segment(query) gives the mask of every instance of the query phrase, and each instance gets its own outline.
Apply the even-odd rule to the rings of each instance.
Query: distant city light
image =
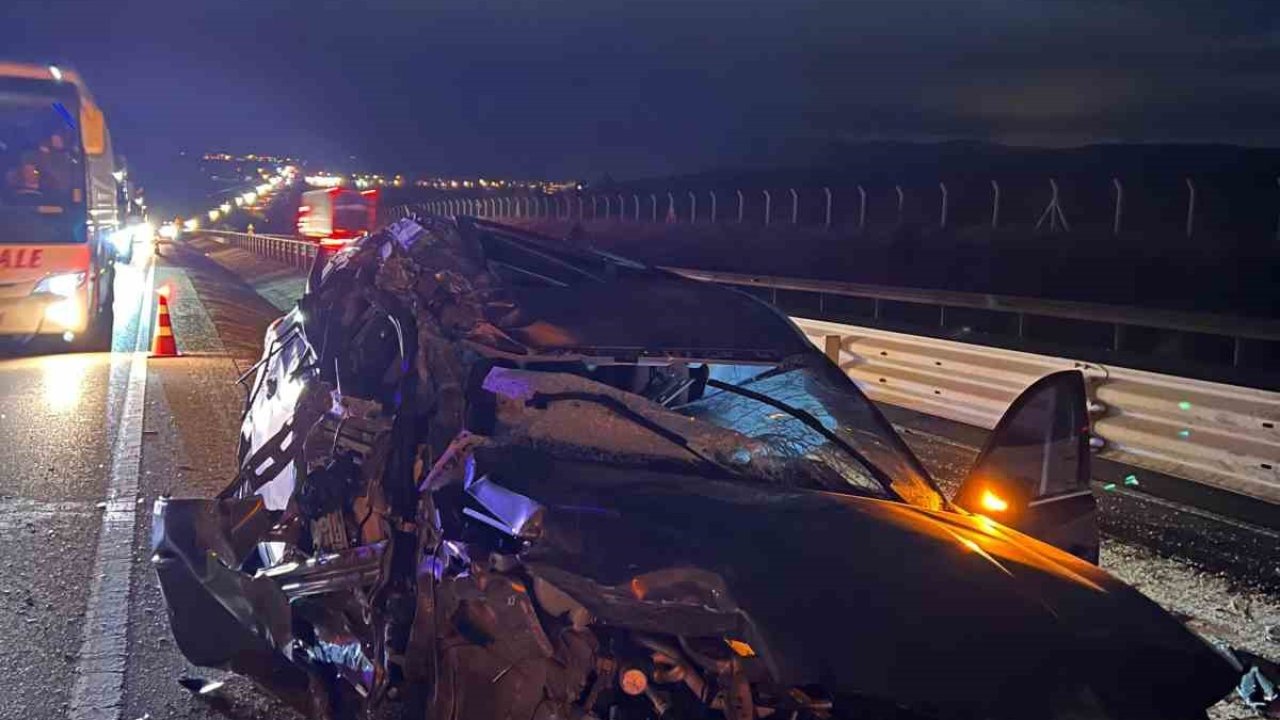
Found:
[[[219,206],[219,210],[223,213],[230,213],[232,208],[231,203],[223,203]]]

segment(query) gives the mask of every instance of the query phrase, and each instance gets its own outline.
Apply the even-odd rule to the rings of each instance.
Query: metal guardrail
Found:
[[[304,270],[309,270],[318,252],[318,246],[315,242],[299,240],[291,237],[278,235],[215,230],[201,230],[201,234],[208,235],[228,244],[262,256],[268,259]]]
[[[1280,393],[1196,380],[1074,360],[802,318],[792,318],[812,341],[834,359],[874,400],[984,428],[992,428],[1016,396],[1036,379],[1056,370],[1078,368],[1087,373],[1094,434],[1101,442],[1101,457],[1280,504]]]
[[[884,300],[934,306],[938,311],[938,326],[946,325],[946,308],[968,308],[1012,314],[1018,319],[1017,327],[1024,328],[1026,316],[1038,316],[1112,324],[1116,327],[1145,327],[1224,336],[1233,339],[1233,356],[1238,357],[1241,340],[1280,341],[1280,321],[1265,319],[1248,319],[1205,313],[1196,313],[983,293],[973,293],[931,289],[895,287],[846,282],[787,278],[681,268],[665,268],[684,276],[718,283],[765,289],[771,293],[776,304],[778,290],[817,293],[819,301],[831,296],[858,297],[872,300],[874,317],[880,316],[876,305]],[[1113,333],[1115,351],[1121,349],[1123,333],[1119,329]]]

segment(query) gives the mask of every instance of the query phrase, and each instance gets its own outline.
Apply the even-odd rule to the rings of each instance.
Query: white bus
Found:
[[[120,225],[114,157],[104,115],[75,71],[56,67],[0,62],[0,336],[25,340],[45,334],[96,345],[110,339],[114,268],[111,235]]]

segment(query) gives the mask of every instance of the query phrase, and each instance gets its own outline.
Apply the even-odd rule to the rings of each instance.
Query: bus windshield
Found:
[[[11,81],[0,83],[0,242],[30,242],[71,241],[75,234],[66,232],[68,223],[74,224],[83,211],[85,175],[79,135],[75,125],[78,110],[75,97],[50,83],[15,83]]]
[[[69,124],[70,114],[65,105],[40,98],[0,95],[0,170],[3,174],[4,188],[0,201],[8,205],[40,205],[66,207],[73,204],[76,190],[83,190],[83,172],[78,172],[80,163],[77,135]]]

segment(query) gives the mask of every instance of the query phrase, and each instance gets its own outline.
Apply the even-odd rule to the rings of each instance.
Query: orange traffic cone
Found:
[[[176,357],[181,355],[177,349],[171,323],[167,292],[160,292],[158,296],[157,319],[153,334],[153,338],[150,355],[151,358],[166,357]]]

